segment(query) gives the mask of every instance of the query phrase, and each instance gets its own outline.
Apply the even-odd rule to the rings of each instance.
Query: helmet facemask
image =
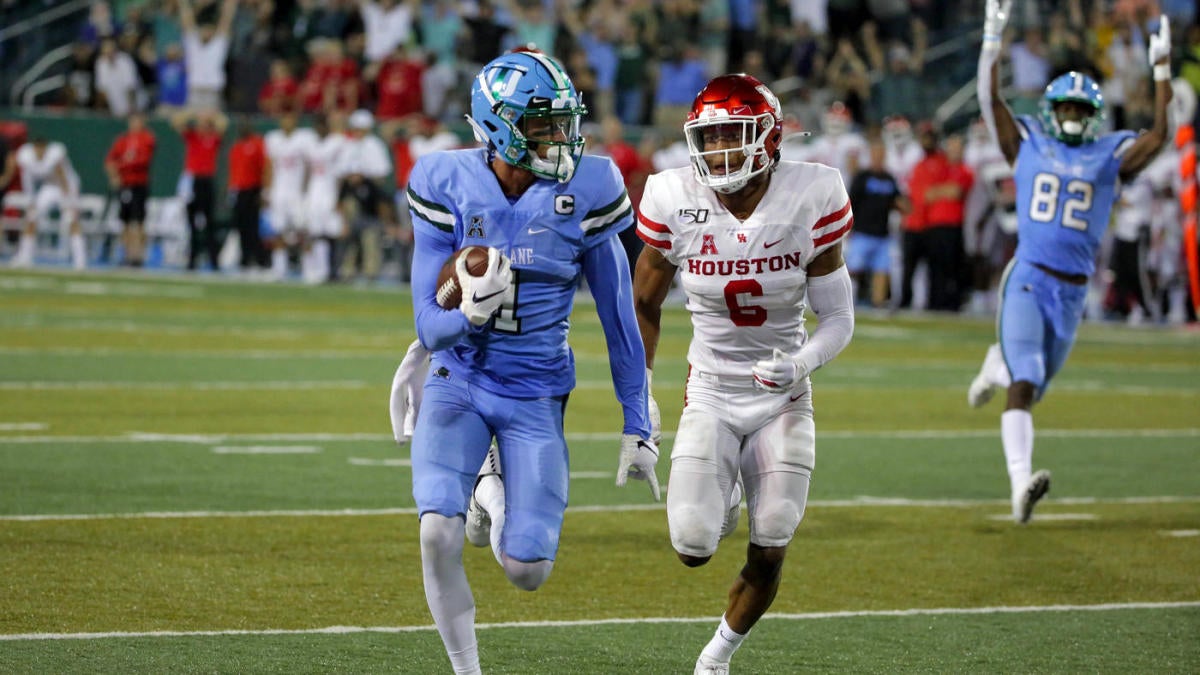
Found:
[[[1055,79],[1047,86],[1046,91],[1040,102],[1040,115],[1042,123],[1049,133],[1059,140],[1070,145],[1077,145],[1093,142],[1100,135],[1105,117],[1102,97],[1099,88],[1091,78],[1076,72],[1070,72]],[[1088,112],[1077,119],[1064,119],[1059,108],[1061,103],[1076,103],[1086,108]]]
[[[696,179],[702,184],[720,193],[733,193],[743,188],[752,178],[769,170],[774,162],[766,147],[766,141],[775,126],[775,117],[770,112],[755,116],[737,115],[701,117],[685,123],[684,131]]]

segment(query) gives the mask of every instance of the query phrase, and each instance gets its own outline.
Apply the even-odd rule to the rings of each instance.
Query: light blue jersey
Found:
[[[584,156],[569,183],[537,179],[519,199],[506,198],[488,164],[488,152],[482,148],[432,153],[419,159],[410,176],[408,199],[414,222],[415,250],[412,280],[414,311],[419,339],[455,377],[492,393],[519,399],[566,395],[575,385],[574,358],[568,343],[569,318],[580,279],[586,278],[605,332],[617,396],[625,412],[625,433],[648,434],[644,380],[644,352],[633,311],[629,266],[617,234],[632,223],[632,209],[617,167],[607,158]],[[491,324],[475,329],[460,311],[441,309],[434,300],[438,273],[451,252],[471,244],[498,248],[510,258],[514,275],[513,292]]]
[[[1014,167],[1018,224],[1018,242],[1015,259],[1041,265],[1065,274],[1090,276],[1094,272],[1096,256],[1114,204],[1119,194],[1118,177],[1122,154],[1137,135],[1131,131],[1120,131],[1102,136],[1093,142],[1072,146],[1048,136],[1033,117],[1021,116],[1016,119],[1023,139]]]

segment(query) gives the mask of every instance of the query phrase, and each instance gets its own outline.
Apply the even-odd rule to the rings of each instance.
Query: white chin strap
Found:
[[[547,150],[547,156],[544,160],[534,152],[530,151],[530,164],[540,171],[555,175],[559,183],[565,183],[572,177],[575,171],[574,159],[564,146],[552,145]]]
[[[1074,136],[1082,134],[1084,129],[1083,122],[1076,120],[1066,120],[1061,123],[1062,130],[1066,134]]]

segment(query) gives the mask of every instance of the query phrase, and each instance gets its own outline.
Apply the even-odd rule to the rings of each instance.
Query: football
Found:
[[[460,306],[462,298],[462,291],[455,272],[456,262],[461,256],[466,256],[466,269],[473,276],[483,276],[487,269],[488,259],[488,248],[481,246],[468,246],[453,253],[444,263],[439,274],[436,295],[436,301],[443,309],[453,309]]]

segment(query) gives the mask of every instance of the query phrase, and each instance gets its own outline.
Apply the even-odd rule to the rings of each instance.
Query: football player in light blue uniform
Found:
[[[987,0],[983,47],[979,61],[977,93],[984,119],[1015,173],[1019,244],[1002,282],[998,327],[999,343],[990,347],[981,370],[970,386],[967,401],[976,408],[987,402],[999,388],[1007,387],[1007,406],[1001,417],[1001,436],[1011,482],[1013,517],[1019,523],[1029,522],[1034,505],[1050,490],[1050,471],[1032,472],[1033,433],[1032,404],[1042,397],[1052,377],[1060,370],[1073,344],[1084,308],[1087,286],[1121,181],[1128,181],[1151,162],[1168,137],[1167,105],[1171,94],[1169,58],[1170,41],[1167,17],[1160,17],[1158,32],[1151,36],[1148,55],[1155,81],[1154,128],[1140,134],[1124,131],[1100,135],[1105,110],[1099,87],[1088,75],[1069,71],[1050,82],[1041,101],[1040,122],[1029,116],[1016,117],[999,94],[996,70],[1003,30],[1012,0]]]
[[[439,152],[421,157],[412,170],[407,193],[415,234],[412,292],[418,339],[432,354],[412,441],[413,494],[419,511],[423,575],[428,604],[456,672],[479,672],[473,600],[462,563],[464,533],[474,545],[490,545],[511,583],[532,591],[547,580],[556,554],[568,493],[568,456],[563,427],[564,408],[575,383],[575,361],[567,340],[574,297],[585,278],[605,333],[616,394],[625,415],[617,485],[630,476],[648,481],[655,500],[659,495],[654,468],[658,453],[650,438],[644,352],[633,308],[630,269],[617,233],[632,224],[632,208],[616,166],[609,159],[584,155],[579,119],[586,112],[571,81],[556,60],[535,51],[503,55],[485,66],[473,82],[470,122],[484,148]],[[445,310],[436,302],[439,270],[454,251],[472,245],[489,247],[488,268],[482,276],[472,276],[460,262],[456,274],[463,296],[460,308]],[[488,451],[494,436],[498,450]]]

